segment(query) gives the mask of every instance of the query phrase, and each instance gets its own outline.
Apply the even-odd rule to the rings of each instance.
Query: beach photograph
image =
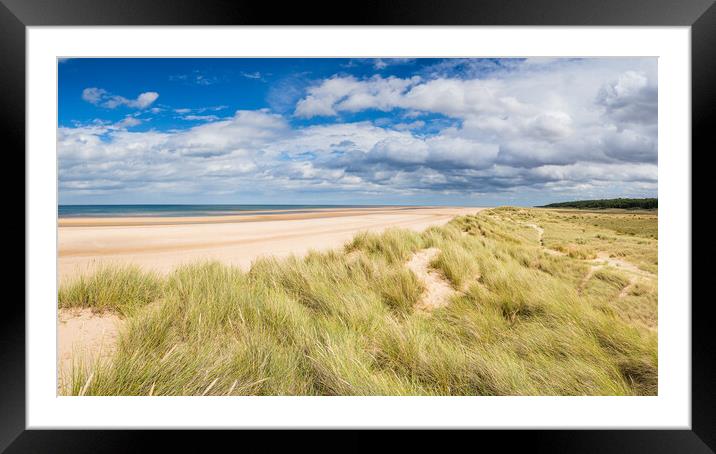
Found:
[[[657,57],[446,58],[58,58],[57,165],[57,396],[658,396],[658,98]]]

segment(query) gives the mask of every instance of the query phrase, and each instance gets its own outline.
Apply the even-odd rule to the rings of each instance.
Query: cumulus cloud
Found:
[[[625,129],[620,132],[606,135],[605,140],[605,154],[609,157],[623,161],[642,162],[656,162],[657,156],[657,141],[655,136],[638,132],[633,130]]]
[[[319,85],[308,88],[308,95],[297,103],[295,113],[296,117],[309,118],[317,116],[335,116],[340,111],[346,111],[355,112],[368,109],[392,110],[400,100],[401,96],[408,87],[417,82],[420,78],[402,79],[394,77],[383,78],[377,75],[362,82],[353,76],[335,77],[324,81]]]
[[[292,94],[294,108],[284,115],[273,110],[238,111],[230,118],[199,114],[209,109],[173,109],[183,119],[204,122],[182,130],[132,132],[135,119],[128,117],[118,123],[59,128],[60,189],[63,194],[193,194],[253,194],[259,192],[285,198],[287,194],[343,193],[382,197],[393,194],[400,199],[435,193],[449,197],[479,197],[489,194],[517,194],[549,191],[587,196],[655,194],[657,185],[656,66],[655,59],[564,60],[517,61],[502,65],[499,71],[474,68],[473,78],[451,76],[455,66],[434,69],[436,76],[397,77],[376,75],[364,78],[338,75],[313,83]],[[342,113],[385,112],[392,120],[342,121]],[[106,104],[114,96],[96,88],[85,90],[83,98],[96,105]],[[324,121],[295,124],[294,120],[328,119]]]
[[[657,88],[654,80],[650,80],[643,72],[628,71],[618,76],[616,80],[611,81],[602,86],[596,98],[597,103],[605,108],[607,115],[620,124],[636,123],[641,124],[655,124],[657,116]]]
[[[137,126],[142,123],[141,120],[134,117],[128,115],[122,120],[115,124],[115,126],[121,129],[129,128],[132,127]]]
[[[82,95],[82,99],[92,104],[97,105],[111,109],[121,106],[125,106],[137,109],[143,109],[148,107],[158,99],[159,95],[157,92],[145,92],[140,94],[134,99],[128,99],[118,95],[114,95],[103,89],[94,87],[83,89]]]
[[[404,116],[414,118],[426,113],[443,115],[461,121],[460,126],[444,129],[442,135],[470,140],[477,149],[488,143],[500,149],[497,162],[523,167],[531,167],[549,164],[566,164],[577,160],[596,161],[622,160],[656,162],[656,107],[657,103],[656,68],[654,59],[618,60],[579,60],[529,59],[494,62],[482,60],[447,60],[436,70],[440,75],[459,66],[472,65],[475,73],[482,71],[482,78],[437,77],[428,80],[418,77],[400,79],[380,76],[359,80],[352,76],[332,77],[308,89],[306,96],[297,103],[295,115],[306,118],[337,115],[343,112],[353,112],[372,109],[382,111],[402,110]],[[484,70],[485,65],[501,67],[500,78]],[[398,125],[397,129],[410,129],[405,125]]]
[[[132,132],[109,125],[94,125],[72,128],[58,128],[58,148],[60,167],[60,188],[67,193],[104,193],[114,191],[129,191],[151,195],[152,190],[171,193],[202,190],[223,190],[243,187],[233,180],[256,170],[262,154],[261,147],[281,136],[286,129],[285,121],[275,116],[264,112],[239,111],[230,119],[197,126],[184,131],[172,132],[147,131],[143,132]]]
[[[99,104],[104,98],[109,96],[108,92],[103,89],[93,87],[91,88],[85,88],[82,93],[82,99],[93,104]]]
[[[379,162],[395,163],[399,165],[406,164],[422,164],[426,162],[430,153],[429,148],[425,142],[417,139],[405,137],[386,139],[382,140],[374,145],[368,153],[368,159]]]

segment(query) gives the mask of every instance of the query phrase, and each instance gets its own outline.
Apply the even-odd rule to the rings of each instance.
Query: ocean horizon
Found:
[[[272,214],[287,211],[302,213],[323,209],[361,208],[402,207],[407,205],[349,205],[327,204],[196,204],[114,204],[78,205],[60,204],[58,208],[58,218],[95,217],[181,217],[204,216],[217,216],[251,214]]]

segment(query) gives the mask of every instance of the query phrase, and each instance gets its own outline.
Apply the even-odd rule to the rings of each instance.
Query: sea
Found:
[[[287,211],[298,213],[307,213],[323,209],[360,208],[376,208],[385,207],[385,205],[257,205],[208,205],[202,204],[192,205],[184,204],[170,205],[166,204],[156,205],[116,205],[58,205],[58,214],[60,218],[97,217],[183,217],[269,214],[276,214]]]

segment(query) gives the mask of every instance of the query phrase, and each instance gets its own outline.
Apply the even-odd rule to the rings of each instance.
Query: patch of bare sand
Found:
[[[72,369],[73,363],[78,364],[89,365],[99,361],[106,361],[114,354],[123,320],[118,316],[109,312],[101,313],[95,313],[90,309],[72,308],[70,309],[60,309],[58,315],[57,331],[58,391],[67,385]]]
[[[600,251],[595,259],[589,261],[591,264],[588,272],[581,282],[579,288],[580,292],[583,290],[589,280],[597,270],[610,266],[620,270],[625,271],[628,277],[628,283],[620,292],[617,298],[620,299],[626,297],[629,291],[637,282],[639,278],[653,278],[654,274],[643,270],[635,265],[624,260],[612,257],[606,252]]]
[[[544,247],[543,237],[544,233],[544,229],[536,224],[531,223],[529,224],[525,224],[526,226],[531,228],[535,230],[538,234],[538,240],[540,245]]]
[[[600,263],[613,266],[617,268],[640,276],[647,277],[654,277],[654,274],[639,268],[635,265],[631,263],[624,260],[612,257],[606,252],[597,252],[597,258],[591,261],[595,263]]]
[[[444,306],[448,304],[451,297],[457,293],[440,273],[430,267],[430,263],[441,251],[436,248],[429,248],[416,252],[406,265],[424,285],[425,289],[416,308],[421,309],[428,310]]]
[[[544,252],[550,255],[557,256],[564,256],[568,254],[554,249],[548,248],[544,245],[544,241],[543,239],[544,233],[544,229],[538,225],[531,223],[526,224],[526,226],[531,228],[535,230],[538,234],[538,241]]]
[[[607,252],[599,251],[595,259],[589,260],[590,266],[586,274],[582,279],[578,287],[579,293],[582,293],[587,284],[597,270],[601,269],[607,266],[612,266],[620,270],[627,272],[628,278],[628,284],[622,289],[617,297],[619,299],[626,297],[630,289],[638,282],[639,278],[653,278],[655,274],[642,270],[632,263],[610,256]],[[543,237],[544,233],[544,229],[538,225],[533,223],[528,223],[524,225],[533,229],[538,233],[538,241],[544,252],[550,255],[561,256],[567,255],[564,252],[548,248],[544,244]]]
[[[621,290],[617,298],[621,299],[627,296],[630,289],[638,282],[639,278],[652,278],[656,275],[647,271],[641,269],[629,262],[613,257],[606,253],[600,252],[595,260],[596,261],[601,261],[606,264],[627,272],[629,281],[627,285]]]
[[[653,274],[640,269],[632,263],[610,256],[608,253],[600,251],[595,259],[589,261],[591,264],[586,275],[582,279],[577,289],[581,293],[588,282],[597,270],[601,269],[607,266],[611,266],[627,272],[629,281],[627,285],[623,288],[618,296],[619,299],[626,297],[629,291],[637,281],[639,277],[653,277]],[[543,239],[544,229],[536,224],[530,223],[525,225],[535,230],[538,234],[538,240],[544,251],[549,254],[562,256],[567,255],[563,252],[545,247]]]
[[[630,277],[629,282],[620,292],[617,298],[620,299],[625,298],[628,294],[629,290],[636,284],[637,280],[634,276]]]

